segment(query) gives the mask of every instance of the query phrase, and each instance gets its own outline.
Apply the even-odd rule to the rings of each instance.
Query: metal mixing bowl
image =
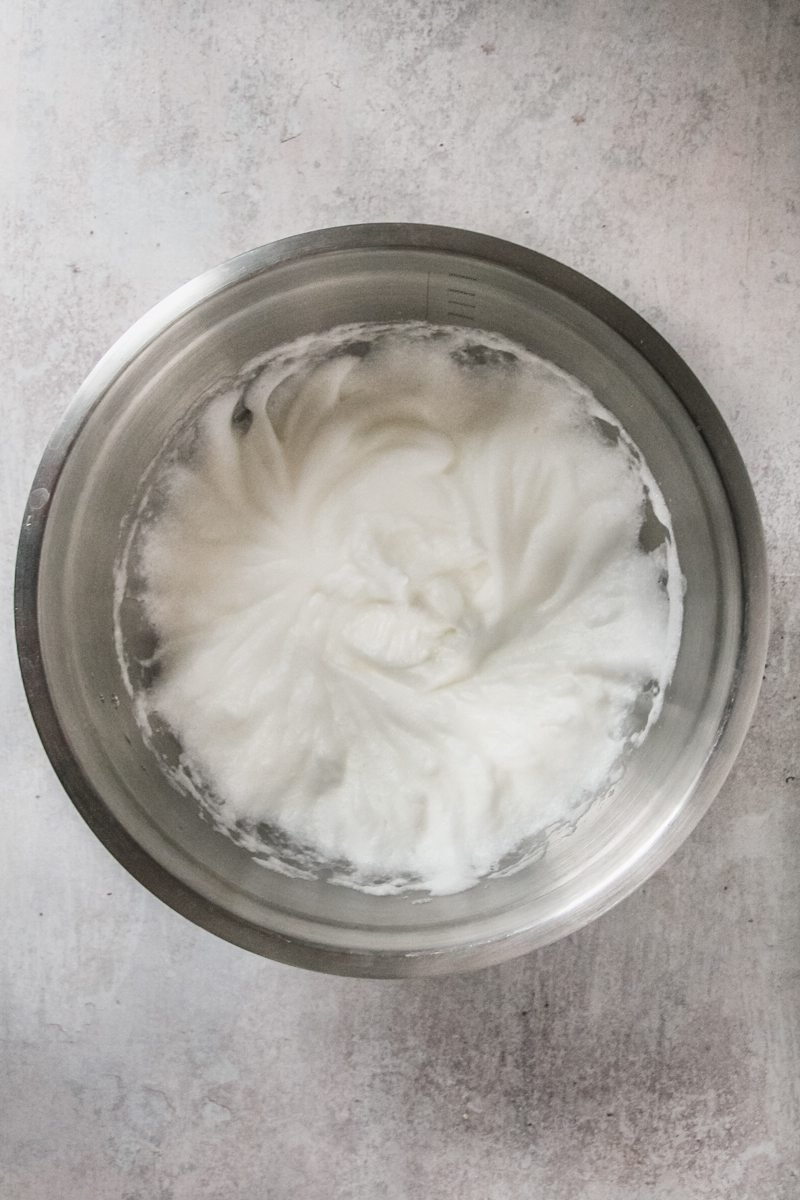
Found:
[[[44,453],[27,505],[17,559],[16,610],[19,655],[30,706],[47,753],[71,799],[99,838],[138,880],[186,917],[239,945],[285,962],[349,975],[414,976],[481,966],[520,954],[579,928],[634,890],[674,851],[706,810],[734,761],[754,709],[765,660],[768,604],[764,541],[754,496],[743,463],[720,415],[690,370],[653,329],[617,299],[579,274],[539,254],[499,240],[447,228],[399,224],[346,227],[294,237],[244,254],[182,287],[145,316],[106,354],[79,391]],[[509,877],[487,880],[465,893],[420,902],[419,896],[377,897],[322,882],[290,878],[267,869],[213,828],[171,783],[141,737],[120,676],[112,629],[113,568],[126,515],[143,475],[189,406],[254,356],[283,341],[346,322],[416,319],[497,330],[577,376],[616,414],[642,450],[669,504],[687,589],[681,652],[660,720],[629,764],[611,800],[592,807],[570,835],[556,839],[542,858]]]

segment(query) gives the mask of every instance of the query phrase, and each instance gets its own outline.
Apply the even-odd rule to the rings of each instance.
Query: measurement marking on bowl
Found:
[[[464,320],[474,321],[477,307],[476,293],[474,289],[465,287],[464,284],[477,282],[477,278],[454,272],[448,272],[448,279],[458,281],[458,283],[448,283],[446,287],[446,304],[448,317],[454,317]]]
[[[477,291],[478,277],[461,272],[450,271],[441,273],[429,272],[427,277],[426,298],[426,319],[434,323],[441,322],[447,323],[454,321],[459,324],[479,325]]]

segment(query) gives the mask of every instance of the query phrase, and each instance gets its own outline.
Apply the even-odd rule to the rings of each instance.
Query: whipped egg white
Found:
[[[421,325],[350,325],[273,350],[199,410],[189,453],[166,455],[158,474],[159,512],[139,528],[136,542],[144,608],[157,640],[158,678],[138,699],[145,727],[156,717],[174,732],[218,826],[266,854],[275,831],[305,853],[307,862],[340,866],[334,878],[377,891],[420,888],[443,894],[468,887],[559,826],[574,821],[617,775],[627,748],[641,741],[657,718],[676,661],[682,617],[682,582],[667,505],[644,460],[619,423],[575,378],[496,334]],[[647,523],[659,536],[642,538]]]

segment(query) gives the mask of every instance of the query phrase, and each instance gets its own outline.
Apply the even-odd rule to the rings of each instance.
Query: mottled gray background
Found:
[[[474,2],[259,0],[3,0],[0,138],[3,522],[1,943],[0,1194],[4,1200],[375,1200],[644,1200],[796,1200],[800,1195],[798,1036],[800,1025],[800,770],[796,697],[800,689],[798,332],[800,328],[800,4],[784,0]],[[762,700],[744,751],[718,802],[683,849],[645,888],[595,925],[542,953],[468,977],[398,984],[322,978],[258,960],[196,929],[151,898],[110,859],[70,807],[39,749],[16,674],[10,626],[10,578],[23,497],[48,432],[80,380],[111,341],[162,294],[217,261],[264,241],[324,224],[400,218],[462,225],[524,242],[587,272],[651,319],[703,378],[738,438],[763,506],[774,577],[774,629]]]

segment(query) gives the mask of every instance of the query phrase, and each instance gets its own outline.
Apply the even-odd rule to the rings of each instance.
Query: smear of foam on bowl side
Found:
[[[144,483],[115,574],[115,634],[118,657],[142,732],[176,785],[204,807],[216,826],[274,869],[387,894],[413,888],[441,894],[463,890],[488,874],[513,870],[544,850],[550,833],[568,827],[619,778],[627,753],[644,739],[661,711],[680,643],[683,584],[667,505],[642,455],[616,419],[573,377],[497,334],[422,324],[345,326],[271,350],[193,411]]]

